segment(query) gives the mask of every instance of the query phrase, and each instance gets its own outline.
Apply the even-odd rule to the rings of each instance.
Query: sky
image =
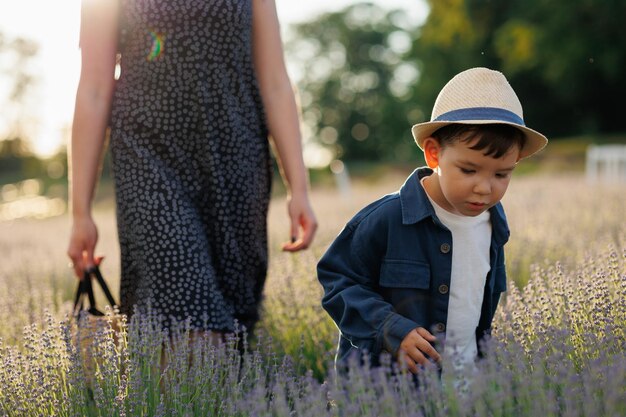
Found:
[[[65,146],[66,132],[71,123],[76,89],[80,72],[80,55],[78,47],[78,34],[80,19],[80,0],[23,0],[15,1],[3,0],[0,9],[0,32],[7,38],[24,37],[39,43],[39,53],[33,63],[33,72],[38,76],[33,103],[29,112],[37,122],[31,125],[31,133],[34,138],[33,148],[37,154],[44,157],[54,154],[61,146]],[[297,0],[276,0],[277,10],[284,36],[289,25],[301,21],[310,20],[320,13],[339,10],[357,1],[353,0],[319,0],[304,2]],[[386,8],[401,8],[418,21],[422,21],[427,13],[422,0],[370,0]],[[0,97],[6,96],[5,92],[0,90]],[[0,78],[0,89],[3,84]]]

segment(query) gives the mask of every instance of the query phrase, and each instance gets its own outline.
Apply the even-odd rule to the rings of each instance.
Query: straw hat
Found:
[[[439,94],[435,102],[431,117],[431,121],[417,124],[412,127],[412,132],[418,146],[422,148],[423,141],[438,129],[450,124],[507,124],[515,127],[522,131],[526,137],[526,142],[520,154],[520,158],[525,158],[542,149],[547,143],[547,137],[525,126],[523,118],[522,106],[517,96],[505,77],[502,73],[485,68],[472,68],[458,74],[445,85]]]

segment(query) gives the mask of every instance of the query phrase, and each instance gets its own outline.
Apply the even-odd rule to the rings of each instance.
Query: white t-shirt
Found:
[[[464,366],[473,362],[477,355],[476,336],[475,332],[480,318],[486,277],[490,269],[490,256],[491,230],[490,213],[486,211],[475,217],[458,215],[449,212],[435,203],[429,196],[430,200],[439,219],[452,232],[452,261],[447,324],[446,329],[445,354],[450,356],[458,366]]]

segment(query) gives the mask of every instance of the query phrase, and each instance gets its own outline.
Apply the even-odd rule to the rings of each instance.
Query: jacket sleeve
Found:
[[[340,329],[343,345],[347,340],[352,348],[368,352],[376,359],[383,349],[395,355],[401,342],[407,334],[420,325],[396,313],[392,305],[383,298],[378,287],[380,268],[387,236],[385,227],[373,227],[362,223],[348,223],[318,263],[318,278],[324,289],[322,305]],[[348,356],[340,349],[339,356]]]

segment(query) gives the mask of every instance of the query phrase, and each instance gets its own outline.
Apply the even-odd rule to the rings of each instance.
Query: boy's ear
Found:
[[[439,159],[441,152],[441,146],[437,140],[431,137],[427,137],[424,141],[422,145],[427,166],[432,169],[438,168],[439,163]]]

